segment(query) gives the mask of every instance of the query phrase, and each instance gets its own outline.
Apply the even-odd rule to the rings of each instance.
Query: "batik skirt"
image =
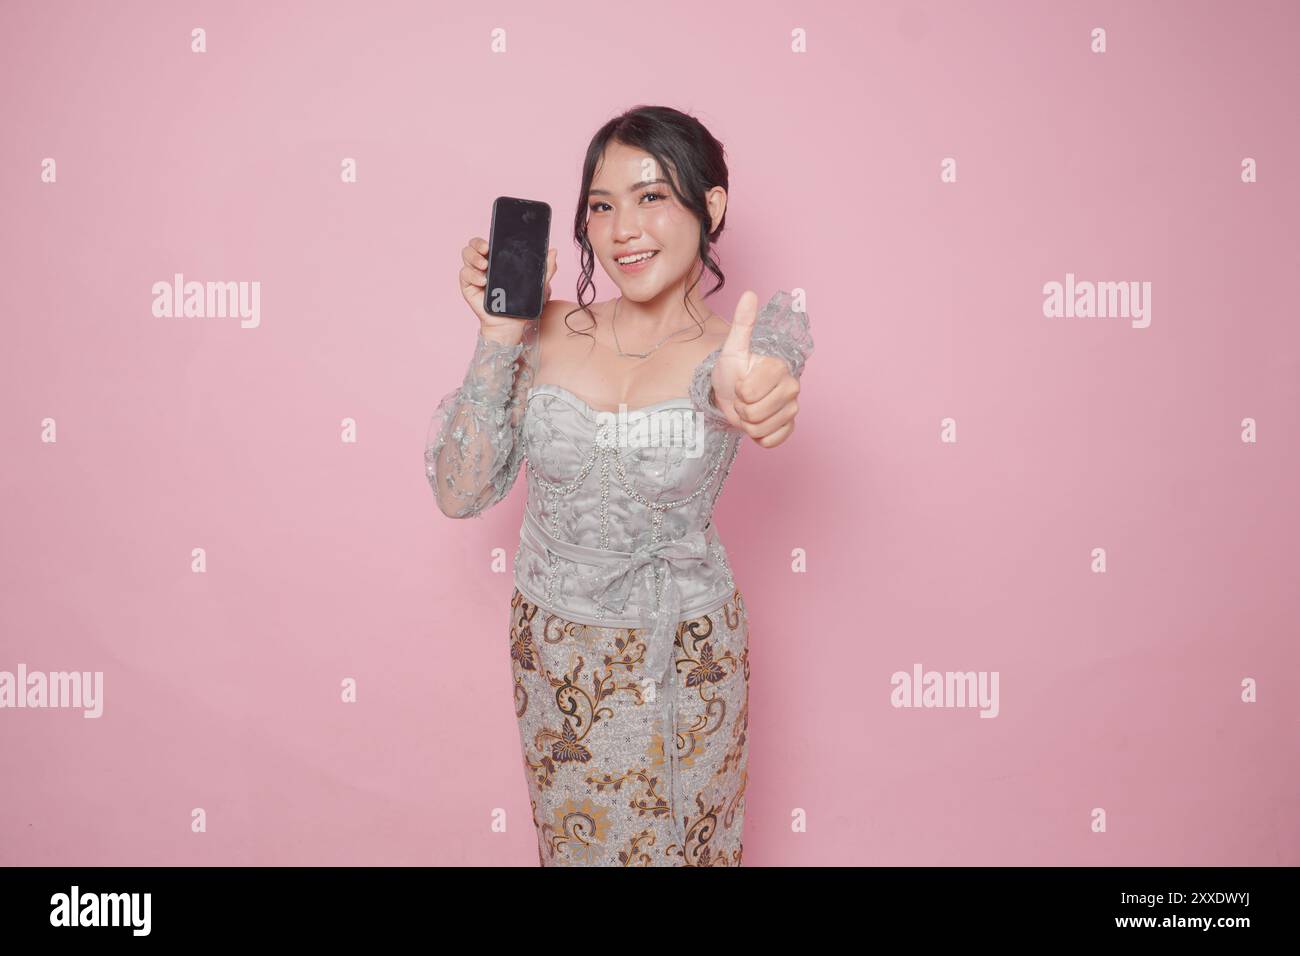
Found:
[[[662,687],[643,672],[646,648],[641,629],[597,626],[568,621],[531,602],[516,587],[511,604],[510,651],[515,707],[540,861],[543,866],[740,866],[747,761],[748,623],[739,589],[716,611],[677,624],[674,659]]]

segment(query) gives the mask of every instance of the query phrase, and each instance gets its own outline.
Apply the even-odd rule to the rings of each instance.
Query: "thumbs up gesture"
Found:
[[[742,429],[761,447],[772,448],[784,442],[793,431],[800,385],[783,359],[774,356],[756,355],[750,351],[750,342],[758,311],[758,296],[747,289],[737,304],[729,334],[721,349],[712,372],[713,403],[732,425]]]

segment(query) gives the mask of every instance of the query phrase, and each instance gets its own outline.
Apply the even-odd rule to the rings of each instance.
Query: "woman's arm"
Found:
[[[807,359],[814,351],[814,343],[811,335],[809,318],[806,311],[794,311],[794,297],[788,292],[778,291],[762,309],[756,319],[750,342],[750,350],[756,354],[784,358],[791,373],[796,379],[800,378]]]
[[[783,359],[793,379],[800,379],[806,360],[815,351],[807,312],[794,310],[794,297],[786,291],[778,291],[760,311],[756,317],[748,345],[752,354]],[[696,409],[719,427],[742,430],[739,426],[732,424],[715,404],[712,384],[714,369],[723,347],[719,347],[707,356],[695,369],[690,389],[690,394]]]
[[[461,386],[441,400],[430,424],[424,454],[428,481],[444,514],[454,518],[476,517],[505,497],[513,486],[522,460],[523,443],[520,437],[528,392],[535,376],[539,321],[520,322],[525,327],[519,344],[510,344],[478,333],[474,354]]]

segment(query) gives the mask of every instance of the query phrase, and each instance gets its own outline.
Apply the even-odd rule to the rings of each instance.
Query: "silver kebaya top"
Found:
[[[735,586],[724,547],[710,517],[745,433],[730,424],[711,401],[711,375],[720,347],[695,368],[688,395],[619,413],[597,410],[559,384],[535,383],[539,353],[538,322],[532,321],[519,345],[503,346],[480,335],[462,385],[442,399],[430,425],[424,456],[427,478],[444,511],[452,517],[477,516],[507,495],[524,460],[528,463],[528,494],[514,569],[515,584],[528,600],[572,622],[646,629],[647,674],[666,677],[677,623],[716,610],[732,596]],[[797,377],[814,347],[806,313],[793,311],[791,294],[779,291],[759,312],[751,338],[751,352],[783,358]]]

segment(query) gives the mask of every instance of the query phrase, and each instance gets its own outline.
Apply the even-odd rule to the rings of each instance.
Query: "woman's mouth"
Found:
[[[638,253],[633,253],[618,257],[614,260],[621,270],[626,273],[635,273],[643,271],[657,254],[659,250],[649,250]]]

